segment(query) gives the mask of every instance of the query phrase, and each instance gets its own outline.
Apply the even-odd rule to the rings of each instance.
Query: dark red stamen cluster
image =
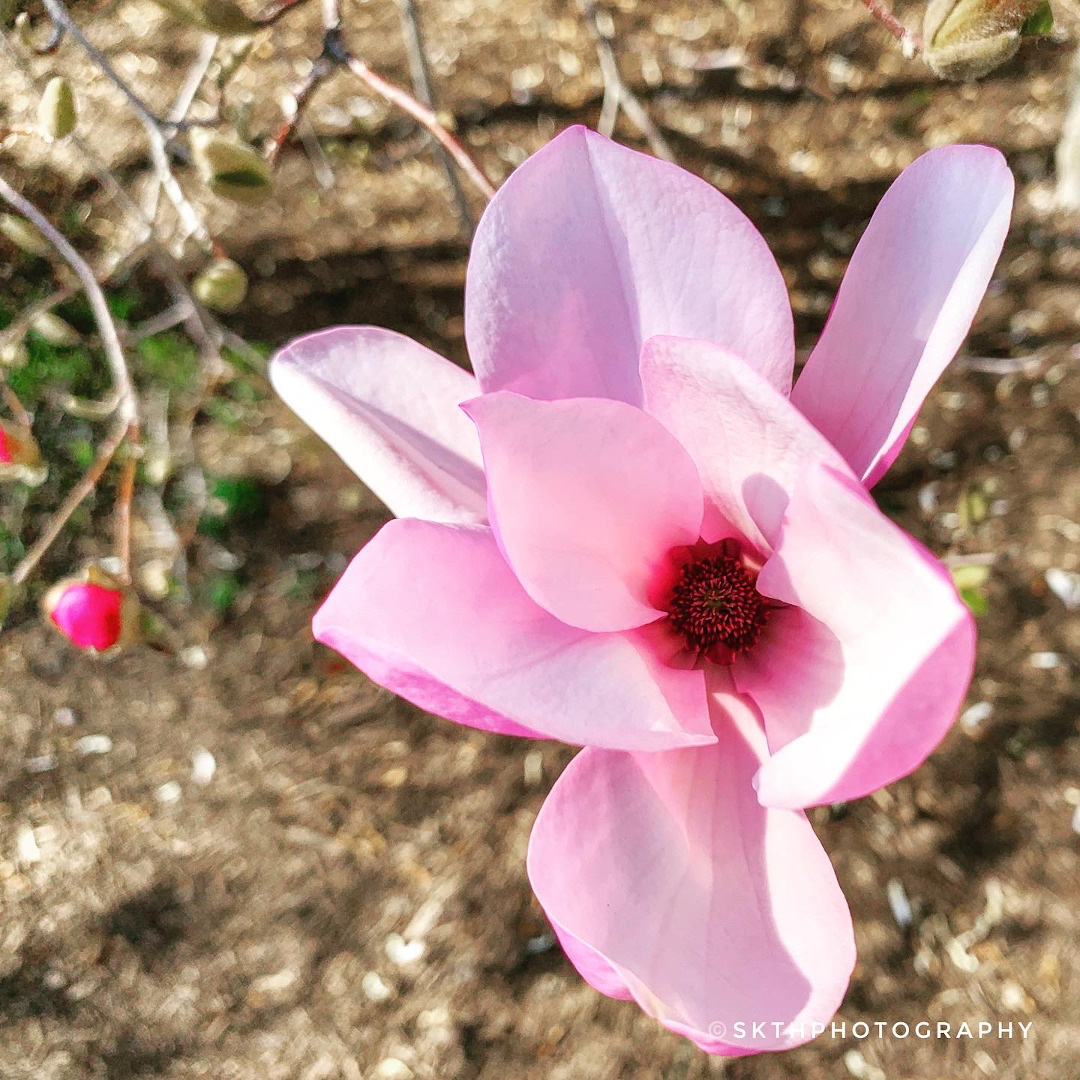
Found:
[[[769,609],[764,598],[757,592],[753,578],[738,558],[724,554],[706,556],[684,566],[671,594],[668,609],[672,626],[683,636],[690,647],[705,652],[719,645],[734,652],[740,652],[750,648],[757,642],[768,619]]]

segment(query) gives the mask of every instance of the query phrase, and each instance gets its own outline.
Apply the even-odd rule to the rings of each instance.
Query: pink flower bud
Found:
[[[41,459],[36,443],[29,430],[22,426],[0,420],[0,473],[5,465],[14,469],[37,465]]]
[[[43,608],[51,624],[78,649],[103,652],[132,639],[137,616],[137,600],[117,581],[93,566],[78,577],[64,579],[53,586],[44,599]]]

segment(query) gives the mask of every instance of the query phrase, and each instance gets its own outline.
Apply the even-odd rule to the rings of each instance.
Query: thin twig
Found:
[[[79,482],[72,489],[59,508],[53,515],[44,531],[29,549],[12,574],[12,582],[16,585],[22,584],[30,575],[63,529],[74,512],[95,488],[102,475],[120,447],[129,436],[130,426],[119,417],[108,437],[100,446],[94,462]]]
[[[432,77],[415,0],[398,0],[398,2],[414,94],[419,101],[433,111],[437,109]],[[445,148],[440,146],[438,152],[464,228],[470,236],[475,225],[472,213],[456,172],[453,159]]]
[[[129,453],[123,464],[117,493],[114,513],[115,529],[115,550],[120,566],[120,580],[125,584],[131,584],[131,538],[132,508],[136,475],[137,457],[136,453]],[[138,442],[139,434],[137,426],[133,424],[128,430],[126,438],[133,445]]]
[[[349,53],[346,60],[348,69],[376,93],[408,114],[429,132],[450,155],[476,188],[489,200],[494,197],[496,189],[474,157],[440,122],[433,111],[418,101],[410,94],[374,71],[368,64]]]
[[[111,83],[120,91],[143,121],[159,129],[171,128],[170,134],[175,134],[182,124],[169,125],[167,121],[157,116],[142,99],[115,70],[108,59],[85,35],[70,14],[62,0],[41,0],[54,26],[68,33]]]
[[[30,428],[32,424],[32,417],[15,392],[5,383],[0,383],[0,393],[17,423],[24,428]]]
[[[115,324],[104,295],[92,271],[83,258],[37,207],[0,178],[0,197],[32,224],[53,247],[78,277],[93,312],[104,351],[112,373],[113,382],[119,397],[118,408],[121,419],[128,424],[135,422],[137,415],[137,399],[120,343]]]
[[[905,54],[911,58],[923,50],[921,35],[909,29],[902,23],[882,0],[862,0],[872,16],[884,26],[901,45]]]
[[[674,153],[642,102],[621,77],[612,43],[600,22],[601,16],[596,4],[589,0],[580,0],[580,6],[594,40],[605,89],[598,130],[609,136],[614,129],[615,115],[620,107],[641,133],[655,156],[668,161],[675,161]]]
[[[275,160],[293,128],[301,110],[315,89],[336,68],[345,67],[375,93],[413,118],[430,134],[481,193],[490,201],[496,189],[479,164],[463,144],[454,137],[439,120],[434,111],[407,91],[374,71],[368,64],[351,53],[345,44],[338,0],[322,0],[324,34],[322,51],[307,76],[293,92],[296,107],[271,141],[267,156],[270,161]]]

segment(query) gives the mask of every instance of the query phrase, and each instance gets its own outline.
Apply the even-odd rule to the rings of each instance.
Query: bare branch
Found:
[[[118,409],[121,419],[127,424],[134,423],[137,417],[137,399],[120,343],[115,324],[104,295],[91,269],[82,257],[67,240],[36,207],[0,177],[0,197],[32,224],[53,247],[77,276],[91,306],[105,354],[112,372],[113,381],[118,395]]]
[[[613,132],[617,113],[620,107],[646,140],[654,156],[670,161],[675,160],[673,151],[641,101],[626,84],[620,74],[613,46],[609,34],[601,24],[602,16],[595,3],[590,0],[580,0],[580,5],[587,24],[594,39],[605,90],[598,130],[609,136]]]
[[[398,0],[399,7],[414,93],[417,99],[433,111],[437,108],[431,73],[415,0]],[[458,179],[453,159],[445,148],[440,145],[439,154],[464,228],[471,236],[474,226],[474,220],[466,197]]]
[[[880,22],[901,45],[906,56],[913,57],[923,50],[923,43],[921,35],[907,28],[895,15],[882,0],[862,0],[872,16]]]

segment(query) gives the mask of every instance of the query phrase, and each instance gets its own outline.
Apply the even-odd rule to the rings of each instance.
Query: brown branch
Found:
[[[909,29],[902,23],[882,0],[862,0],[872,16],[886,28],[890,33],[901,45],[906,55],[913,56],[922,51],[923,43],[920,35]]]
[[[415,0],[398,0],[398,2],[414,94],[421,103],[433,111],[437,108],[431,72]],[[445,148],[440,145],[439,155],[465,231],[471,236],[474,228],[473,216],[456,172],[453,159]]]
[[[638,129],[649,145],[651,151],[656,157],[669,161],[675,161],[674,153],[642,102],[626,84],[620,73],[613,45],[609,36],[600,25],[600,13],[595,3],[590,0],[581,0],[581,9],[594,40],[604,85],[604,96],[598,128],[603,134],[610,136],[613,130],[617,112],[620,107]]]
[[[79,482],[69,493],[58,510],[54,513],[45,530],[28,550],[10,577],[14,585],[20,585],[29,577],[76,510],[94,489],[118,450],[129,436],[130,426],[125,420],[119,418],[107,439],[101,444],[94,462]]]
[[[274,161],[295,126],[301,110],[316,88],[337,68],[344,67],[350,71],[375,93],[416,120],[450,157],[477,189],[489,200],[494,196],[495,188],[477,161],[460,141],[440,122],[433,109],[401,87],[377,73],[365,62],[350,52],[344,41],[338,0],[322,0],[324,34],[322,51],[308,75],[294,91],[297,106],[270,142],[268,160]]]

